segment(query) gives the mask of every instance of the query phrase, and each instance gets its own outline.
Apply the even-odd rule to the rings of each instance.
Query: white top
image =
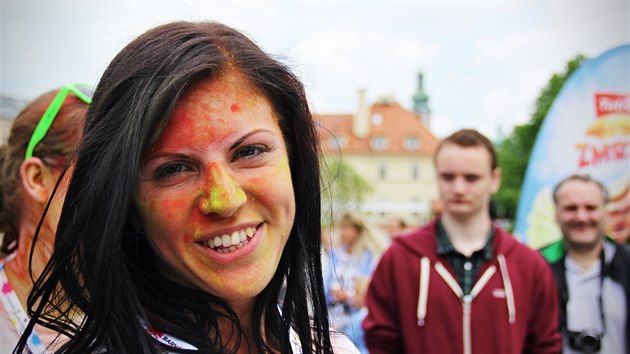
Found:
[[[335,354],[360,354],[360,352],[352,342],[345,334],[338,332],[330,332],[331,345]],[[161,343],[172,347],[192,350],[196,350],[197,348],[182,340],[165,333],[148,328],[144,327],[150,335]],[[289,337],[292,350],[294,354],[304,354],[298,335],[291,327],[290,330]]]
[[[621,284],[614,282],[609,277],[605,278],[600,288],[600,278],[601,262],[596,262],[588,269],[583,271],[568,255],[565,259],[566,278],[569,296],[569,300],[567,304],[567,327],[569,331],[595,330],[601,333],[603,327],[601,321],[598,299],[601,290],[606,324],[606,333],[602,339],[600,353],[612,354],[617,353],[626,353],[625,342],[625,324],[627,316],[626,295]],[[605,262],[609,264],[615,253],[615,246],[605,241],[604,246]],[[582,352],[577,352],[570,347],[566,338],[564,338],[564,354],[577,354]]]
[[[26,311],[22,306],[9,281],[6,275],[4,267],[4,263],[12,258],[6,258],[0,261],[0,353],[11,353],[16,345],[29,320]],[[50,346],[52,351],[55,347],[63,342],[63,336],[58,336],[58,333],[42,326],[36,325],[27,343],[30,352],[38,354],[47,352],[46,348]],[[57,337],[60,337],[56,342]]]

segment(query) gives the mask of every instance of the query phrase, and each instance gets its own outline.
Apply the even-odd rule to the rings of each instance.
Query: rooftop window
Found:
[[[347,139],[345,136],[341,135],[332,135],[328,140],[328,146],[330,149],[339,150],[343,149],[347,147]]]
[[[403,148],[406,150],[415,151],[419,149],[420,147],[420,142],[418,138],[414,136],[408,136],[403,139]]]
[[[380,136],[382,137],[373,137],[370,142],[370,146],[372,150],[383,150],[388,148],[389,146],[389,142],[387,138]]]
[[[379,113],[374,113],[371,118],[372,122],[372,124],[379,126],[383,123],[384,120],[382,115]]]

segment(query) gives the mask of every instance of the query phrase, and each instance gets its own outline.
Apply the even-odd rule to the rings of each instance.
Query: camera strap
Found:
[[[568,321],[568,315],[567,306],[569,298],[569,291],[566,276],[566,269],[565,262],[566,254],[560,262],[562,274],[561,281],[561,304],[563,312],[561,318],[561,330],[566,333],[568,329],[567,325]],[[603,337],[606,331],[606,327],[605,314],[603,308],[603,285],[604,279],[607,275],[607,271],[604,248],[604,244],[602,244],[602,249],[599,256],[600,260],[600,265],[599,286],[600,290],[598,296],[598,304],[602,328],[601,336]]]

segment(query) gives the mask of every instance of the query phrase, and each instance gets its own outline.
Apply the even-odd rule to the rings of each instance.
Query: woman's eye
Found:
[[[253,158],[259,155],[268,151],[270,150],[266,147],[261,145],[250,145],[238,150],[235,155],[233,160],[236,160],[242,158],[248,159],[249,158]]]
[[[189,170],[188,166],[178,163],[173,163],[161,167],[156,171],[154,176],[156,180],[161,180],[171,178]]]

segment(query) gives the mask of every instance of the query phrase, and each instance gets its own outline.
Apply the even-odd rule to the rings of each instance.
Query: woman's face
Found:
[[[360,236],[359,230],[350,222],[342,222],[340,226],[340,239],[342,244],[346,246],[353,246],[358,240]]]
[[[292,227],[295,214],[295,202],[286,146],[275,114],[268,100],[238,73],[230,72],[217,78],[202,81],[193,86],[179,101],[167,126],[153,147],[144,156],[135,192],[135,201],[148,237],[166,265],[166,275],[178,282],[204,290],[221,298],[235,307],[250,304],[269,282],[275,272]]]

